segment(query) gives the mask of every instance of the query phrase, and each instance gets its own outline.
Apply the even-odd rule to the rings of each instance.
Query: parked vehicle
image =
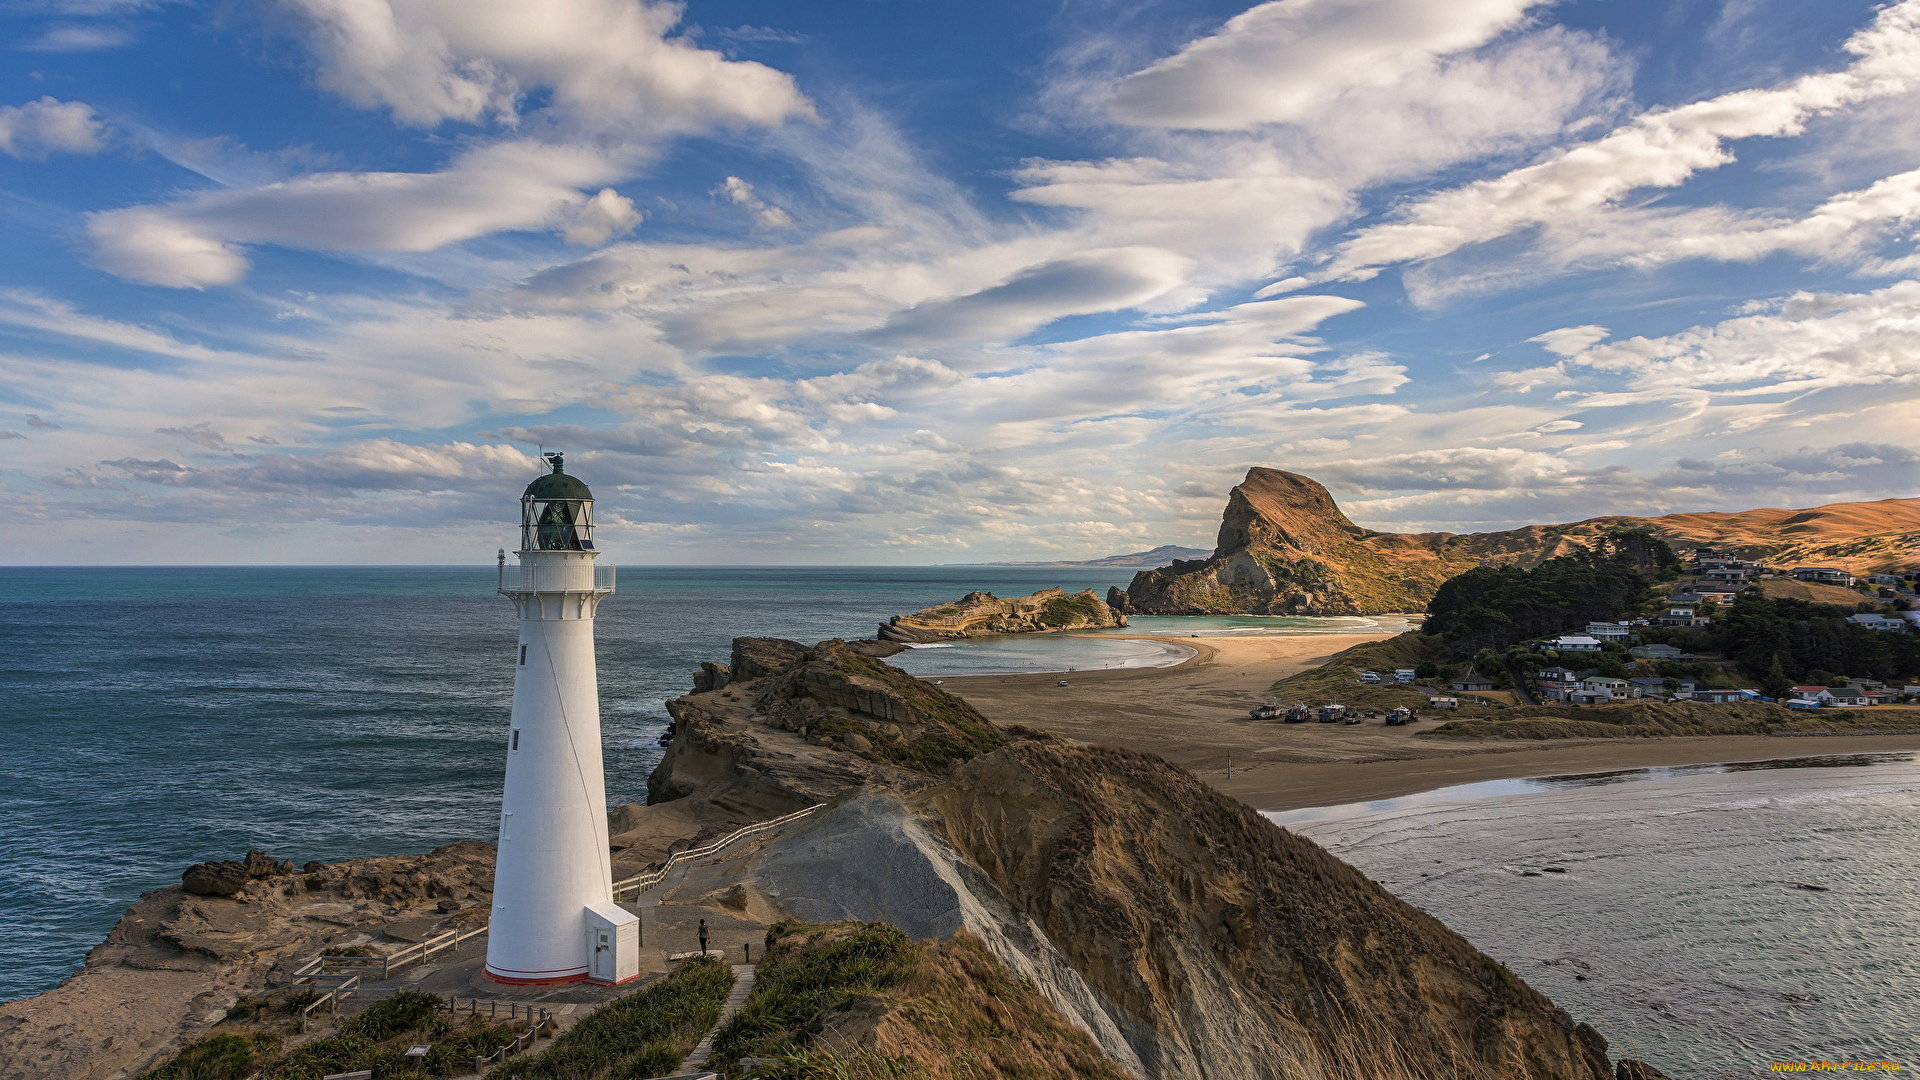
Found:
[[[1377,672],[1368,670],[1359,672],[1359,678],[1362,683],[1376,684],[1382,681],[1380,674]]]
[[[1284,723],[1303,723],[1310,719],[1310,711],[1306,705],[1294,705],[1288,709],[1284,717]]]
[[[1325,704],[1320,707],[1318,719],[1319,723],[1335,723],[1343,719],[1346,711],[1345,705],[1336,704]]]
[[[1388,726],[1402,726],[1411,722],[1412,713],[1409,708],[1402,706],[1391,710],[1387,715],[1384,723]]]
[[[1280,716],[1281,712],[1277,707],[1271,704],[1262,704],[1253,708],[1249,713],[1250,718],[1257,721],[1271,720]]]

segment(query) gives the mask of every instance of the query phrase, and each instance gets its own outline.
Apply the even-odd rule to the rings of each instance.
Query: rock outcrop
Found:
[[[1138,573],[1120,597],[1127,611],[1143,614],[1229,614],[1363,615],[1421,610],[1444,580],[1479,565],[1529,566],[1583,549],[1614,530],[1646,528],[1677,546],[1711,545],[1750,558],[1787,563],[1814,561],[1858,571],[1920,567],[1920,499],[1894,499],[1810,509],[1681,514],[1658,517],[1606,516],[1564,525],[1531,525],[1501,532],[1396,534],[1361,528],[1349,520],[1322,485],[1305,476],[1257,466],[1230,493],[1213,555]]]
[[[855,645],[835,639],[810,647],[776,638],[739,638],[728,664],[707,663],[694,675],[695,693],[668,702],[674,733],[666,755],[649,778],[648,815],[679,815],[693,827],[687,843],[827,800],[848,789],[876,782],[907,791],[943,778],[955,764],[1004,745],[1010,734],[989,722],[962,699],[872,657]]]
[[[1447,1077],[1506,1080],[1605,1080],[1613,1075],[1603,1039],[1466,941],[1307,840],[1280,829],[1160,758],[1034,737],[960,764],[950,779],[905,794],[871,787],[849,794],[763,850],[744,885],[787,914],[811,922],[890,922],[918,940],[971,935],[1080,1029],[1123,1071],[1146,1080],[1290,1080],[1339,1075],[1384,1080]]]
[[[485,919],[490,896],[494,848],[465,840],[421,856],[360,859],[336,864],[308,863],[303,869],[252,851],[246,859],[197,864],[183,875],[183,885],[152,890],[131,907],[102,943],[89,952],[83,969],[46,993],[0,1005],[0,1071],[10,1080],[105,1080],[133,1075],[211,1029],[241,997],[285,984],[290,970],[327,948],[373,945],[391,936],[385,928],[396,923],[428,928],[469,927]]]
[[[1070,595],[1056,587],[1041,590],[1028,596],[1003,599],[986,592],[974,591],[955,602],[933,606],[910,615],[897,615],[878,627],[882,642],[927,643],[980,636],[1031,633],[1051,633],[1127,626],[1125,617],[1089,589]]]

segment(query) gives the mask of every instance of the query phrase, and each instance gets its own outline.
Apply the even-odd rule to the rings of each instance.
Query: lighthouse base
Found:
[[[488,968],[483,968],[481,975],[486,981],[507,986],[544,986],[588,982],[590,977],[586,971],[547,976],[539,975],[530,976],[502,974]]]

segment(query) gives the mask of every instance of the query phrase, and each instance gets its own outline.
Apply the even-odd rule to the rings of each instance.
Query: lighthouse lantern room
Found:
[[[561,453],[543,454],[552,471],[532,482],[523,494],[517,572],[511,573],[501,552],[499,591],[514,602],[519,620],[513,701],[506,750],[506,770],[485,975],[498,983],[532,985],[580,981],[621,982],[638,975],[637,917],[613,904],[594,648],[594,618],[599,602],[614,591],[612,567],[595,567],[592,494],[582,481],[564,473]]]

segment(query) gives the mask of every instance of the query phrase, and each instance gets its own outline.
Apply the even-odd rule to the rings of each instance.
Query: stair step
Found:
[[[712,1051],[712,1041],[715,1033],[742,1009],[752,990],[755,976],[755,966],[750,964],[736,964],[730,966],[735,978],[734,987],[724,1002],[719,1020],[681,1064],[678,1071],[684,1073],[704,1066]]]

